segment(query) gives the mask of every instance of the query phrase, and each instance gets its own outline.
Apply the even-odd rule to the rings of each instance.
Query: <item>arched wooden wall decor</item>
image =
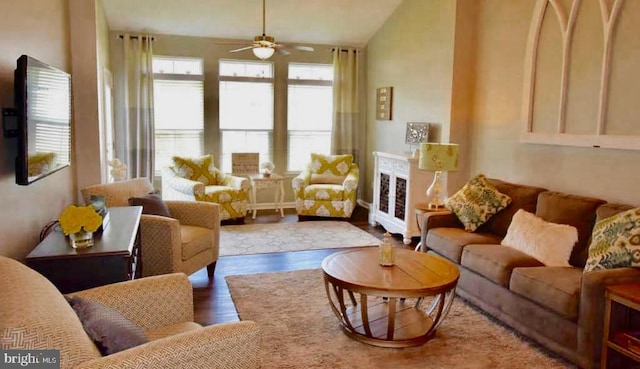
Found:
[[[619,63],[624,71],[629,70],[629,57],[636,67],[630,76],[633,81],[640,81],[640,53],[628,42],[630,34],[640,35],[640,16],[634,15],[640,7],[632,0],[625,4],[625,0],[537,0],[530,26],[525,64],[522,119],[523,127],[521,142],[558,145],[640,150],[640,95],[637,91],[638,86],[632,91],[621,91],[616,96],[624,96],[623,112],[610,112],[610,97],[612,82],[612,67]],[[581,127],[572,131],[567,126],[567,113],[568,107],[574,112],[582,112],[573,118]],[[577,22],[582,22],[579,53],[572,49],[576,40],[575,30]],[[569,90],[576,96],[586,95],[595,97],[593,103],[575,98],[568,102]],[[588,68],[589,61],[579,59],[585,56],[600,63],[598,70]],[[541,119],[553,116],[556,121],[543,120],[543,124],[536,120],[536,115],[539,111],[547,114],[540,114]],[[626,15],[624,39],[621,35],[620,19]],[[580,80],[574,79],[575,85],[571,85],[569,76],[573,72]],[[541,62],[541,50],[552,56]],[[561,65],[548,68],[556,60],[561,60]],[[636,99],[635,109],[631,109],[633,102],[625,97]],[[542,42],[556,42],[560,45],[546,45]],[[578,91],[588,85],[590,92]],[[618,52],[620,57],[612,58],[613,52]],[[538,77],[544,73],[552,78]],[[629,82],[618,84],[626,88]],[[586,113],[591,115],[588,119],[583,119]],[[614,123],[617,128],[607,130]],[[600,13],[596,23],[595,12]],[[602,38],[598,37],[589,37],[592,33]],[[543,37],[543,24],[546,28]],[[553,77],[559,75],[559,81]]]

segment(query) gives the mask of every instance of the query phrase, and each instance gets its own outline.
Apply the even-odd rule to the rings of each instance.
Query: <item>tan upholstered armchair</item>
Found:
[[[172,157],[173,165],[162,169],[162,193],[164,198],[168,200],[180,200],[216,203],[220,205],[220,220],[244,218],[248,208],[248,204],[250,185],[248,178],[230,175],[223,173],[215,167],[213,155],[206,155],[198,158],[192,158]]]
[[[219,253],[219,231],[220,227],[219,208],[218,204],[183,201],[165,201],[172,218],[155,215],[143,214],[141,218],[140,234],[142,265],[142,275],[147,276],[179,272],[189,275],[205,267],[212,278]],[[106,184],[101,184],[89,186],[81,190],[85,203],[88,203],[91,195],[106,195],[106,206],[128,206],[130,197],[142,197],[155,191],[153,187],[147,178],[138,178],[130,180]]]
[[[294,193],[297,214],[304,216],[317,216],[350,218],[356,206],[359,177],[359,169],[357,164],[353,162],[353,155],[329,155],[311,154],[311,162],[306,169],[292,180],[292,185]]]
[[[80,320],[72,308],[55,286],[37,272],[14,260],[0,256],[0,298],[2,305],[0,312],[0,349],[55,349],[60,351],[60,368],[190,368],[205,368],[238,369],[259,367],[259,353],[260,331],[256,323],[249,321],[221,324],[203,327],[194,322],[193,289],[187,277],[180,273],[151,277],[99,287],[71,294],[90,300],[96,301],[117,311],[143,330],[148,342],[104,357],[85,331]]]

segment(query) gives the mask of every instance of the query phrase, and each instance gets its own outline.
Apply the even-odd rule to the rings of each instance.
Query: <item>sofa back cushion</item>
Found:
[[[602,220],[618,214],[618,213],[632,209],[633,207],[628,205],[611,203],[607,203],[597,208],[596,213],[596,223]]]
[[[535,213],[538,194],[547,190],[543,188],[511,183],[496,179],[489,179],[490,182],[497,188],[499,192],[503,193],[511,198],[511,203],[504,209],[494,215],[480,228],[479,232],[492,233],[501,237],[505,236],[513,216],[518,210],[522,209],[530,213]]]
[[[85,332],[79,319],[69,304],[55,286],[41,274],[14,260],[0,256],[0,280],[2,284],[0,295],[1,304],[0,315],[0,346],[4,349],[60,349],[61,368],[74,367],[85,361],[99,358],[101,354]]]
[[[585,266],[588,255],[588,249],[589,241],[596,218],[596,209],[606,202],[600,199],[575,195],[571,195],[558,192],[546,191],[539,194],[537,204],[536,215],[546,221],[561,224],[567,224],[575,227],[578,231],[578,241],[572,252],[570,260],[571,265],[582,268]]]

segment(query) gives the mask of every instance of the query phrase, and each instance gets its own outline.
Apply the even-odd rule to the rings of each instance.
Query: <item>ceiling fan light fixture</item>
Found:
[[[254,55],[258,58],[262,60],[265,60],[270,58],[274,53],[275,49],[271,47],[266,47],[263,46],[259,47],[254,47],[252,50]]]

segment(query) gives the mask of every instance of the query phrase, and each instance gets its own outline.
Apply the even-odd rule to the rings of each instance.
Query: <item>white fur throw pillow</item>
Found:
[[[511,247],[535,258],[547,266],[556,267],[570,267],[569,259],[574,246],[578,240],[578,233],[576,228],[572,226],[547,222],[524,210],[520,209],[514,214],[506,235],[501,244],[505,246]]]

